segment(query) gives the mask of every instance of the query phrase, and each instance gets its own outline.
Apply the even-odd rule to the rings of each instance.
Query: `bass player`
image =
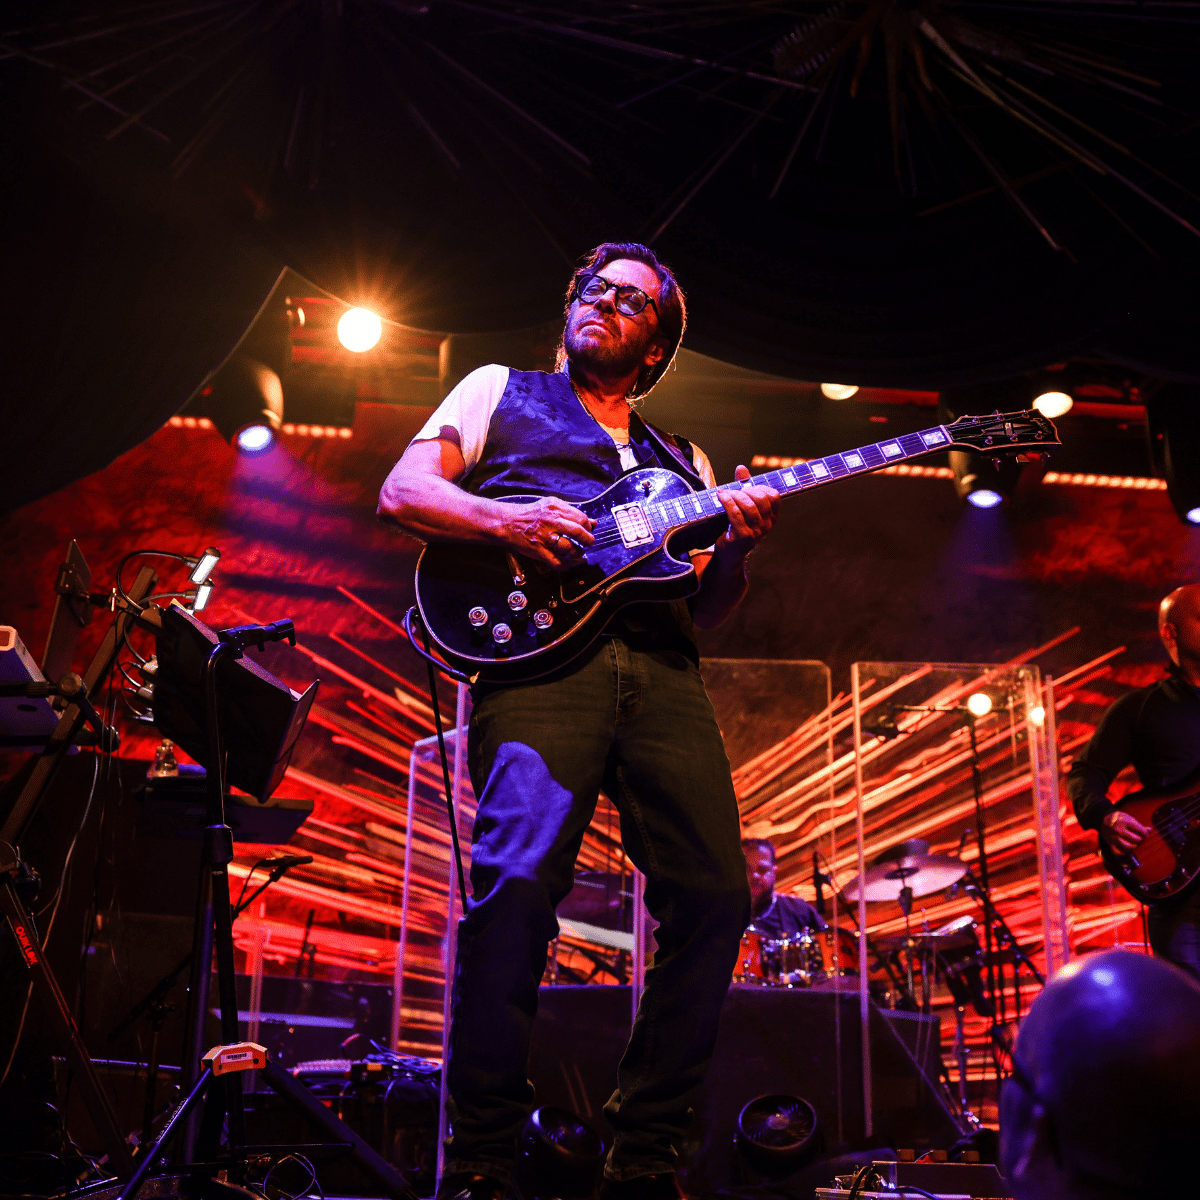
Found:
[[[1095,829],[1111,849],[1122,854],[1134,853],[1150,830],[1129,813],[1117,811],[1105,796],[1115,776],[1132,762],[1143,787],[1169,786],[1186,778],[1200,766],[1200,584],[1190,584],[1173,590],[1159,605],[1158,631],[1170,659],[1167,677],[1157,683],[1128,693],[1109,707],[1089,744],[1075,760],[1068,775],[1067,786],[1081,827]],[[1193,887],[1181,896],[1153,904],[1148,917],[1150,943],[1155,954],[1169,960],[1200,979],[1200,887]]]
[[[447,1074],[452,1129],[439,1199],[500,1200],[512,1186],[517,1140],[534,1100],[527,1073],[530,1036],[549,941],[557,934],[555,908],[572,887],[575,858],[602,787],[619,809],[624,848],[646,878],[646,905],[658,921],[657,950],[606,1115],[615,1132],[601,1195],[607,1200],[672,1200],[680,1195],[674,1174],[677,1149],[713,1050],[719,1015],[750,911],[730,767],[700,675],[692,624],[714,627],[738,605],[747,587],[748,555],[775,521],[780,494],[767,486],[719,493],[729,525],[711,549],[692,554],[700,588],[689,601],[627,607],[580,657],[552,674],[516,685],[476,684],[467,756],[478,805],[471,865],[472,894],[459,932]],[[656,466],[676,472],[696,491],[716,484],[701,452],[650,427],[631,410],[672,362],[685,328],[684,298],[671,272],[644,245],[604,243],[569,282],[559,370],[548,374],[485,366],[463,379],[412,442],[382,487],[378,514],[418,539],[493,544],[555,571],[576,565],[593,540],[592,523],[574,504],[598,495],[631,467]],[[502,503],[502,496],[539,495],[532,503]]]

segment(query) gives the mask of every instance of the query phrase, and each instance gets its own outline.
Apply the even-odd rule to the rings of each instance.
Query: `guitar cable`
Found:
[[[415,605],[405,613],[402,624],[412,646],[426,660],[431,704],[433,711],[444,785],[444,792],[457,875],[460,898],[465,912],[468,895],[463,865],[442,719],[437,691],[435,666],[457,682],[469,682],[467,676],[448,667],[437,660],[431,652],[428,627],[422,621],[423,649],[418,643],[412,627],[412,619],[417,610]]]

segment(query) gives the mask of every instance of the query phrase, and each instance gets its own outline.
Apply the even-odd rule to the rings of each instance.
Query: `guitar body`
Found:
[[[1184,781],[1165,788],[1145,789],[1127,796],[1116,804],[1117,811],[1128,813],[1152,831],[1130,855],[1119,855],[1101,840],[1100,851],[1106,867],[1117,881],[1135,898],[1144,903],[1154,903],[1181,895],[1200,875],[1200,773],[1194,773]]]
[[[790,460],[764,474],[695,492],[681,476],[662,468],[643,468],[626,474],[595,498],[575,505],[597,523],[581,566],[559,572],[502,549],[463,543],[431,543],[421,552],[416,571],[417,610],[444,660],[473,679],[512,683],[548,674],[574,659],[598,636],[618,609],[637,602],[668,602],[691,595],[699,585],[687,551],[712,544],[729,525],[720,493],[763,484],[786,496],[892,467],[901,462],[956,448],[995,457],[1012,452],[1039,454],[1059,443],[1054,425],[1033,410],[1026,412],[962,417],[958,421],[814,460]],[[508,501],[531,503],[537,496],[512,496]]]
[[[598,523],[593,531],[596,541],[579,567],[561,572],[499,548],[463,543],[431,543],[424,548],[416,568],[416,598],[421,617],[445,660],[468,675],[492,682],[521,681],[550,673],[580,655],[621,607],[643,601],[664,602],[686,597],[697,590],[698,582],[686,550],[710,544],[724,527],[723,517],[688,527],[686,522],[630,546],[620,532],[614,511],[677,499],[681,504],[694,494],[682,477],[662,468],[646,468],[627,474],[595,498],[575,505]],[[530,503],[538,496],[512,496],[505,502]]]

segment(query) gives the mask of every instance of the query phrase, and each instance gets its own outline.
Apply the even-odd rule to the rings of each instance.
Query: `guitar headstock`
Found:
[[[998,412],[984,416],[965,416],[943,427],[951,438],[952,447],[991,457],[1010,454],[1035,453],[1062,444],[1052,422],[1034,409],[1024,411],[1004,414]]]

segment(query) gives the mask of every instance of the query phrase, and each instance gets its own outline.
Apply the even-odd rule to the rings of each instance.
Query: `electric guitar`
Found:
[[[935,453],[958,449],[990,457],[1041,451],[1060,444],[1054,425],[1035,411],[973,416],[848,451],[778,469],[704,491],[693,491],[681,476],[661,467],[631,470],[595,498],[574,505],[597,522],[582,565],[560,571],[501,548],[464,543],[431,543],[424,548],[416,568],[416,599],[421,618],[445,660],[475,680],[514,682],[534,678],[559,668],[585,650],[619,609],[635,602],[677,600],[695,592],[699,583],[686,551],[712,544],[728,525],[718,491],[738,491],[745,483],[771,486],[783,495],[800,493]],[[529,503],[538,496],[511,496],[506,501]]]
[[[1200,874],[1200,769],[1185,779],[1167,787],[1147,788],[1128,794],[1114,805],[1118,811],[1127,813],[1152,830],[1132,852],[1122,855],[1100,839],[1100,852],[1106,868],[1133,897],[1143,903],[1153,903],[1180,895]]]

